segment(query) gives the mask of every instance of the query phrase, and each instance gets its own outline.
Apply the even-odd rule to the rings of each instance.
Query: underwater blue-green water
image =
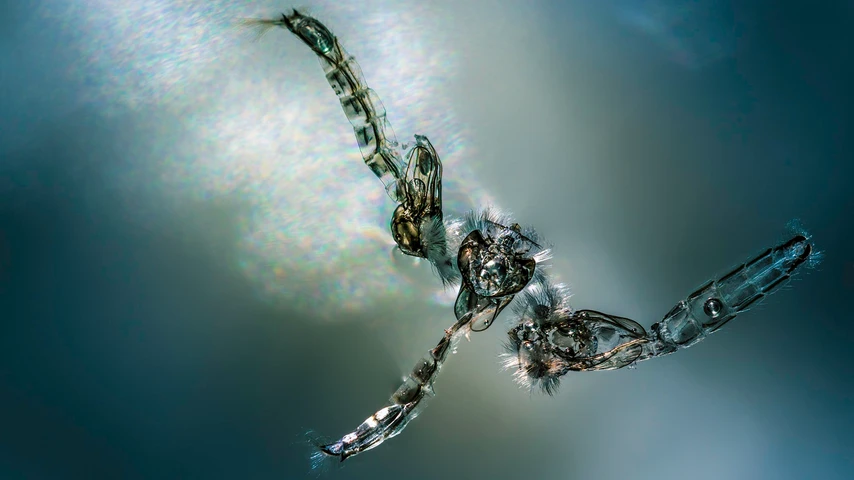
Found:
[[[823,263],[695,347],[620,371],[568,374],[554,398],[521,390],[499,364],[504,322],[463,341],[447,362],[428,408],[399,436],[349,461],[329,478],[594,479],[847,479],[854,468],[854,317],[854,142],[851,2],[781,2],[708,0],[431,2],[371,0],[360,2],[309,1],[310,12],[328,24],[361,65],[367,80],[382,98],[399,140],[407,143],[415,133],[428,135],[444,161],[444,198],[448,215],[491,204],[510,211],[553,243],[552,274],[572,286],[572,305],[629,317],[648,328],[698,285],[781,240],[787,222],[798,217],[825,255]],[[444,291],[427,265],[394,253],[387,223],[394,206],[362,162],[353,134],[312,53],[285,31],[271,31],[258,42],[232,25],[240,17],[272,16],[292,6],[269,0],[45,0],[2,3],[0,23],[0,479],[305,478],[310,470],[302,438],[308,428],[337,439],[383,405],[402,377],[452,322],[453,291]]]

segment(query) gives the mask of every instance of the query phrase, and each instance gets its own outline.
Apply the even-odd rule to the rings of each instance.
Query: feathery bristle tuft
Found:
[[[513,308],[514,312],[518,317],[515,324],[521,323],[525,318],[529,318],[541,326],[545,326],[557,323],[564,320],[573,313],[569,303],[570,293],[565,284],[552,284],[547,276],[535,277],[522,293]]]
[[[458,283],[460,279],[460,274],[456,264],[456,258],[449,248],[446,227],[441,218],[437,216],[433,216],[424,219],[421,224],[421,243],[426,246],[426,252],[428,260],[432,263],[434,269],[446,287]]]
[[[335,453],[331,453],[330,449],[334,449],[337,442],[330,442],[328,438],[322,436],[312,430],[307,430],[303,436],[303,440],[300,443],[309,448],[310,474],[315,477],[319,477],[328,473],[333,470],[341,468],[342,465],[341,456]]]
[[[786,226],[786,231],[788,236],[797,235],[801,235],[809,241],[813,237],[807,230],[800,219],[792,219]],[[809,269],[813,269],[819,266],[823,260],[825,255],[824,251],[819,251],[815,249],[813,244],[812,250],[804,265]]]
[[[257,42],[261,40],[269,30],[275,27],[283,27],[285,26],[284,22],[280,19],[249,18],[238,19],[235,25],[238,28],[251,31],[252,33],[252,41]]]

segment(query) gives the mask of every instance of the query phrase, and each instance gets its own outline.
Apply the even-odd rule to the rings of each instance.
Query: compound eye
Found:
[[[393,235],[395,240],[403,252],[409,255],[423,257],[420,236],[420,232],[417,226],[413,222],[405,221],[396,222],[393,226]]]

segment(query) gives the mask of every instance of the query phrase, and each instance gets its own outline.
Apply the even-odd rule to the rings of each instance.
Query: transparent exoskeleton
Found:
[[[390,224],[393,239],[404,254],[430,260],[445,285],[454,283],[459,276],[453,261],[453,252],[449,251],[446,227],[443,222],[442,201],[442,164],[435,149],[426,136],[414,135],[415,143],[408,152],[405,167],[401,150],[383,104],[376,92],[368,86],[361,69],[355,58],[346,51],[332,32],[318,20],[294,10],[290,15],[283,14],[279,19],[248,19],[243,24],[259,28],[262,33],[267,29],[277,26],[290,30],[317,55],[329,84],[339,99],[342,109],[352,126],[364,162],[383,184],[388,195],[399,204],[393,213]]]
[[[415,135],[416,143],[408,154],[408,161],[404,181],[400,182],[401,196],[401,203],[394,211],[390,224],[393,238],[403,253],[432,260],[449,260],[442,210],[442,165],[438,155],[427,137],[420,135]]]
[[[647,331],[633,320],[592,310],[574,311],[569,305],[569,291],[561,284],[553,284],[538,266],[550,256],[533,229],[524,228],[492,209],[470,214],[463,222],[446,222],[443,216],[442,193],[442,164],[433,146],[426,136],[415,135],[415,144],[403,155],[378,94],[368,87],[358,63],[341,45],[333,33],[318,20],[295,10],[276,19],[250,19],[242,22],[263,32],[273,27],[287,28],[314,52],[353,129],[364,162],[381,181],[388,195],[398,204],[390,220],[391,235],[402,253],[430,260],[446,285],[462,279],[454,307],[456,322],[447,329],[437,345],[421,358],[386,404],[356,428],[333,442],[317,442],[313,460],[339,462],[366,451],[401,433],[408,423],[422,411],[427,399],[434,395],[433,386],[439,372],[460,337],[489,328],[501,312],[519,295],[514,309],[517,319],[509,331],[505,366],[514,370],[517,382],[553,395],[562,376],[571,371],[613,370],[632,365],[640,361],[669,354],[699,342],[763,298],[780,288],[802,266],[815,266],[820,258],[802,229],[787,241],[769,249],[720,278],[712,279],[677,304]]]
[[[534,277],[538,261],[547,255],[539,244],[524,234],[520,226],[515,223],[508,227],[492,218],[493,212],[486,211],[468,222],[472,229],[462,242],[458,252],[457,263],[462,279],[459,293],[454,306],[455,315],[458,319],[469,313],[473,315],[471,326],[472,331],[486,330],[493,322],[500,312],[513,300],[515,294],[523,290]]]
[[[504,365],[516,370],[516,379],[526,386],[538,385],[549,395],[556,390],[560,377],[570,371],[614,370],[644,360],[669,354],[696,344],[764,297],[777,290],[803,265],[809,266],[816,261],[812,246],[805,235],[797,234],[789,240],[768,250],[717,279],[712,279],[671,309],[662,320],[653,324],[648,332],[639,324],[632,320],[591,310],[569,311],[561,297],[562,288],[549,285],[547,279],[541,278],[533,291],[556,292],[548,295],[526,295],[516,324],[508,333],[508,354]]]

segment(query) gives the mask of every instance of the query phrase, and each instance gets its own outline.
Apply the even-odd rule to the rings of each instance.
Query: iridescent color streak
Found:
[[[181,118],[180,128],[164,123],[145,143],[129,144],[111,180],[127,188],[147,188],[160,201],[237,199],[241,205],[238,265],[268,300],[311,309],[321,318],[340,319],[341,309],[358,310],[400,295],[423,298],[426,292],[390,259],[391,242],[387,222],[394,208],[363,163],[350,128],[312,53],[284,32],[265,37],[259,45],[233,27],[232,20],[282,8],[279,2],[257,2],[247,9],[245,2],[160,0],[79,2],[48,0],[41,13],[60,27],[85,60],[69,73],[69,80],[80,85],[83,101],[115,113],[129,110]],[[450,216],[493,201],[482,191],[468,166],[475,154],[466,146],[467,130],[455,120],[444,84],[454,76],[456,60],[426,5],[391,2],[371,15],[353,15],[360,6],[325,2],[313,9],[328,19],[362,65],[371,84],[381,94],[400,142],[411,142],[412,133],[430,133],[449,174],[446,210]],[[454,300],[436,286],[432,301],[448,304]]]

